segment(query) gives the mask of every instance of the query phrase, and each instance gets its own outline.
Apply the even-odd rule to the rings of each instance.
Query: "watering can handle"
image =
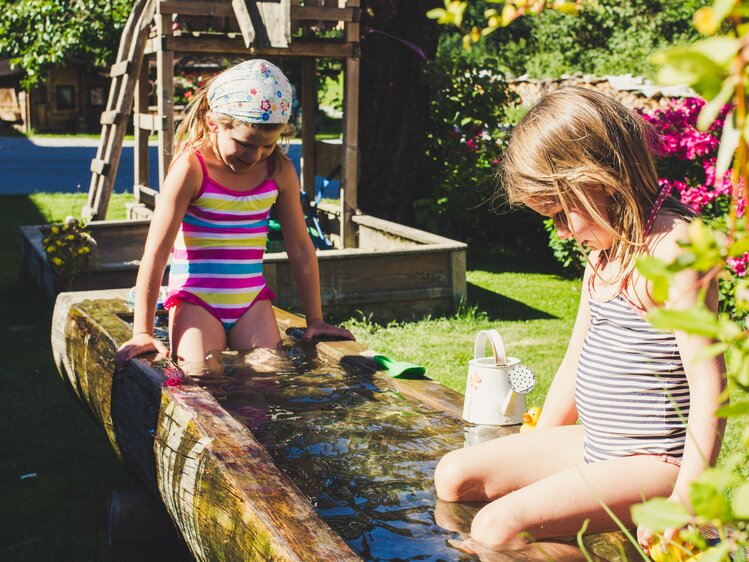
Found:
[[[474,359],[485,358],[486,346],[487,342],[491,343],[492,352],[496,365],[507,365],[507,358],[503,342],[501,337],[497,330],[491,329],[489,330],[483,330],[478,333],[475,341],[474,352]]]

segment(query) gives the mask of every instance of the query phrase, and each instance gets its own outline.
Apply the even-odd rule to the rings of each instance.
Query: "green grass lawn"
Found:
[[[112,489],[133,484],[114,454],[105,435],[60,380],[52,360],[49,340],[51,307],[26,280],[20,278],[18,226],[63,219],[66,215],[78,215],[86,195],[0,196],[0,296],[3,301],[0,346],[4,360],[0,389],[3,395],[0,480],[0,560],[108,560],[105,538],[107,500]],[[475,336],[480,329],[497,328],[502,335],[509,354],[519,358],[536,372],[539,384],[527,397],[528,405],[542,405],[549,383],[564,353],[573,324],[580,293],[580,281],[561,278],[538,261],[471,250],[468,266],[468,300],[462,312],[454,316],[380,325],[356,318],[343,321],[364,345],[396,359],[424,364],[430,377],[462,393]],[[743,451],[743,420],[731,420],[721,459],[732,452]],[[129,194],[113,196],[107,219],[124,218]],[[747,400],[745,393],[737,392],[734,398]]]
[[[20,239],[17,227],[62,219],[69,214],[78,216],[86,195],[0,196],[0,298],[2,302],[2,321],[0,325],[0,357],[4,358],[0,378],[0,395],[4,404],[0,416],[0,448],[2,455],[0,476],[0,560],[57,561],[86,561],[109,560],[105,539],[107,501],[112,489],[134,485],[113,452],[105,435],[59,377],[52,359],[50,339],[51,303],[45,302],[28,280],[20,278]],[[124,217],[124,202],[130,195],[114,195],[111,218]]]

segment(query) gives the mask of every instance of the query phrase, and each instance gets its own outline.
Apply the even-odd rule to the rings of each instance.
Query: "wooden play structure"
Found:
[[[106,109],[101,116],[102,130],[97,154],[91,165],[92,177],[87,203],[82,214],[91,220],[87,226],[98,247],[86,273],[64,283],[56,278],[45,256],[40,226],[22,227],[24,269],[51,299],[60,291],[133,287],[151,215],[158,196],[158,186],[148,185],[149,159],[148,138],[154,131],[158,137],[158,176],[162,182],[171,160],[175,120],[173,78],[176,55],[294,57],[301,59],[302,151],[302,185],[306,193],[315,194],[315,176],[329,177],[340,169],[340,202],[317,205],[318,217],[334,248],[318,252],[323,310],[338,317],[361,313],[376,320],[389,321],[454,312],[466,296],[466,244],[361,213],[357,207],[359,152],[358,148],[359,0],[219,0],[207,1],[137,0],[125,27],[116,61],[111,70],[112,81]],[[343,60],[344,86],[342,141],[315,141],[316,106],[315,61],[318,56]],[[118,167],[126,129],[131,119],[134,132],[135,201],[126,221],[104,220]],[[277,294],[276,306],[293,311],[300,307],[286,253],[268,250],[263,268],[267,284]],[[149,95],[149,81],[155,65],[155,106]]]
[[[174,98],[174,57],[183,54],[244,57],[290,57],[301,59],[302,76],[301,97],[303,112],[302,130],[303,186],[307,193],[314,193],[314,174],[327,175],[339,162],[341,167],[340,244],[342,248],[355,247],[355,225],[350,219],[357,211],[358,153],[359,0],[212,0],[190,1],[166,0],[136,0],[122,35],[116,61],[109,72],[112,80],[107,106],[101,117],[102,131],[97,154],[91,165],[92,177],[87,204],[83,210],[84,218],[104,220],[119,163],[125,133],[131,114],[135,140],[135,198],[142,208],[134,210],[135,216],[147,216],[158,195],[157,186],[149,186],[148,136],[155,132],[158,137],[158,176],[161,183],[171,162],[175,121]],[[335,144],[315,142],[315,125],[317,103],[315,77],[315,58],[335,58],[343,60],[344,91],[343,108],[343,143]],[[149,106],[149,68],[153,61],[156,69],[156,107]]]

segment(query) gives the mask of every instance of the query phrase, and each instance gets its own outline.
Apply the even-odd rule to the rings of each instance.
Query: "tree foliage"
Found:
[[[527,74],[532,77],[555,77],[576,72],[600,75],[629,73],[650,77],[654,72],[654,67],[648,59],[650,55],[665,47],[694,40],[698,35],[691,24],[693,14],[698,8],[707,4],[708,0],[587,0],[581,4],[576,16],[557,10],[544,10],[533,17],[518,18],[508,27],[492,27],[487,16],[497,4],[488,0],[473,0],[467,4],[463,15],[461,28],[453,27],[453,32],[443,34],[441,48],[452,51],[463,50],[465,45],[477,53],[483,52],[498,58],[504,70],[514,75]],[[465,41],[472,29],[481,27],[479,42]]]
[[[11,64],[25,72],[24,87],[30,87],[41,81],[52,68],[59,65],[69,56],[101,66],[112,64],[118,45],[121,31],[132,7],[132,1],[118,0],[0,0],[0,56],[10,58]]]

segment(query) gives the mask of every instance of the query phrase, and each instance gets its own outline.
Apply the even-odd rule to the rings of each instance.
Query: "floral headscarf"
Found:
[[[241,63],[225,71],[214,80],[208,91],[207,98],[209,106],[212,111],[228,115],[240,121],[248,123],[285,123],[289,121],[292,98],[292,88],[287,78],[278,67],[263,59],[252,59]]]

